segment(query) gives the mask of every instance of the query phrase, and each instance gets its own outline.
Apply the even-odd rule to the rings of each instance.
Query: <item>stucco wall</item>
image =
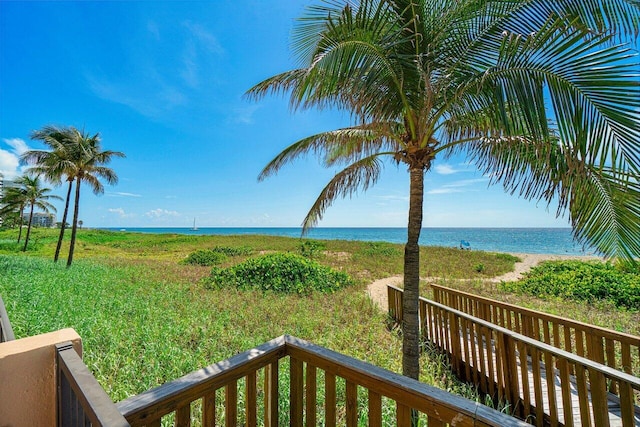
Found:
[[[56,383],[55,360],[55,344],[71,341],[77,351],[81,356],[82,344],[80,336],[72,328],[8,342],[0,344],[0,427],[43,426],[56,426]]]

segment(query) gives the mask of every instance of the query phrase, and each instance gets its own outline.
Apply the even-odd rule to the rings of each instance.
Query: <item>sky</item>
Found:
[[[256,180],[263,167],[284,148],[305,136],[350,125],[349,115],[338,111],[291,111],[285,96],[270,95],[259,101],[247,100],[243,94],[259,81],[297,66],[290,48],[290,30],[308,2],[300,0],[223,0],[215,1],[41,1],[0,1],[0,171],[7,179],[21,174],[25,167],[17,160],[25,150],[46,148],[29,137],[32,131],[47,125],[72,126],[101,136],[103,149],[121,151],[127,155],[108,164],[120,178],[116,186],[106,186],[104,195],[94,195],[86,186],[82,192],[79,217],[86,227],[191,227],[195,219],[198,227],[298,227],[321,190],[338,170],[326,169],[313,157],[302,159],[262,182]],[[524,200],[505,193],[500,185],[489,187],[489,179],[462,157],[437,160],[425,180],[424,227],[568,227],[568,218],[556,218],[556,207]],[[388,162],[378,183],[367,191],[332,204],[318,227],[407,227],[409,178],[406,168]],[[57,187],[54,193],[64,197],[66,188]],[[60,220],[63,202],[55,202]]]

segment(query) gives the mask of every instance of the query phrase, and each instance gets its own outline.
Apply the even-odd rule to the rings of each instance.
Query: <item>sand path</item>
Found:
[[[521,262],[515,263],[514,271],[487,280],[498,283],[502,281],[515,281],[520,279],[524,273],[528,271],[539,263],[543,261],[576,259],[577,260],[586,260],[599,259],[598,257],[590,256],[551,255],[551,254],[534,254],[512,253],[521,259]],[[388,311],[387,290],[387,285],[399,286],[403,283],[403,275],[397,275],[373,281],[367,288],[366,293],[384,312]],[[431,277],[426,277],[421,280],[438,279]]]

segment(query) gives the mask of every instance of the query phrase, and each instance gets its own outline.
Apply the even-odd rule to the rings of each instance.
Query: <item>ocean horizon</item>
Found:
[[[596,254],[593,248],[583,246],[573,239],[571,228],[433,228],[427,227],[422,229],[419,244],[425,246],[460,247],[462,241],[468,242],[471,250],[499,252],[565,255],[592,255]],[[405,243],[407,234],[406,227],[320,227],[311,229],[307,234],[301,236],[302,229],[298,227],[203,227],[196,229],[185,227],[102,227],[106,230],[161,234],[208,235],[269,235],[308,239],[331,240],[379,241],[393,243]]]

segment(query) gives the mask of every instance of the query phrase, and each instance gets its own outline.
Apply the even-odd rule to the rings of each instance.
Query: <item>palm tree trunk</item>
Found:
[[[424,172],[422,168],[410,168],[410,201],[408,225],[408,237],[404,257],[404,284],[403,307],[403,320],[402,324],[403,336],[403,356],[402,360],[403,370],[403,375],[415,379],[419,379],[419,342],[420,338],[418,312],[420,269],[419,239],[422,226],[423,195],[424,189]]]
[[[24,252],[26,252],[29,239],[32,222],[33,215],[34,209],[34,203],[31,204],[29,219],[28,225],[24,246],[22,250]]]
[[[66,222],[70,200],[73,183],[73,180],[70,180],[66,198],[65,206],[63,215],[62,220],[60,232],[55,253],[54,258],[54,262],[58,261],[63,239],[64,235]]]
[[[21,206],[20,212],[19,217],[20,215],[19,228],[19,233],[17,243],[20,243],[21,238],[22,234],[23,216],[24,210],[24,206]]]
[[[67,267],[70,267],[72,264],[74,252],[75,243],[76,239],[77,226],[79,207],[80,187],[81,179],[79,176],[77,179],[76,186],[74,206],[74,213],[72,225],[72,230],[68,258],[67,263]]]

